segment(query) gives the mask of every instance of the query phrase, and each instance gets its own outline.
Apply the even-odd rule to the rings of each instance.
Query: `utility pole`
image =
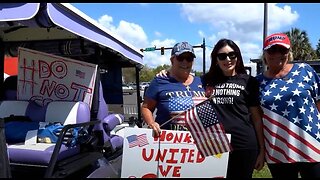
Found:
[[[203,76],[205,73],[206,66],[205,59],[205,48],[206,50],[205,42],[205,38],[203,38],[203,42],[202,46],[203,50]]]
[[[267,28],[268,22],[268,3],[264,3],[264,20],[263,33],[262,48],[264,45],[264,41],[267,36],[267,32],[268,26]],[[266,65],[263,58],[262,60],[261,58],[262,64],[262,68],[263,68],[262,72],[266,71],[267,69]]]

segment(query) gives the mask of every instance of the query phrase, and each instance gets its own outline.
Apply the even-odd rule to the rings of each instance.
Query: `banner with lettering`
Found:
[[[153,138],[151,129],[143,128],[134,128],[128,127],[124,129],[124,142],[122,162],[121,175],[122,178],[145,178],[168,177],[196,177],[219,178],[225,178],[226,175],[229,152],[206,157],[203,157],[199,151],[198,151],[190,132],[184,131],[162,130],[159,138]],[[231,136],[227,133],[229,140]]]
[[[17,98],[20,100],[33,100],[40,105],[44,106],[50,102],[59,100],[68,101],[82,101],[87,103],[91,107],[93,96],[95,80],[96,80],[97,65],[63,57],[61,57],[37,51],[24,48],[19,48],[18,57],[18,91]]]

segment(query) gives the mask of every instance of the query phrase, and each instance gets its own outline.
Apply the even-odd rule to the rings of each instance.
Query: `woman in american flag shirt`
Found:
[[[280,33],[276,33],[266,37],[264,42],[263,59],[267,66],[267,70],[256,77],[260,83],[260,100],[263,111],[263,120],[266,151],[266,160],[271,173],[274,178],[298,178],[300,173],[301,178],[320,178],[320,115],[319,111],[320,105],[319,99],[320,95],[320,79],[312,67],[305,63],[288,63],[293,59],[290,40],[286,34]]]

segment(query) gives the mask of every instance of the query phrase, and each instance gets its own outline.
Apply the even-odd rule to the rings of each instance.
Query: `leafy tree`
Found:
[[[149,82],[154,78],[157,73],[164,69],[168,69],[170,66],[165,64],[163,65],[158,66],[155,68],[151,68],[146,65],[143,68],[140,72],[139,76],[140,80],[140,82]]]
[[[166,69],[166,70],[170,68],[170,65],[164,64],[165,65],[160,65],[155,68],[151,68],[146,65],[142,68],[139,74],[139,78],[140,82],[149,82],[154,78],[156,74],[160,72],[161,70]],[[124,83],[136,82],[136,78],[135,69],[134,67],[130,67],[128,68],[124,68],[122,69],[122,73],[124,81]],[[203,73],[199,71],[191,71],[197,76],[201,76],[202,74]]]
[[[306,31],[301,31],[301,30],[297,28],[293,28],[289,31],[285,32],[287,34],[291,41],[291,45],[293,54],[294,60],[298,60],[303,61],[314,59],[316,58],[316,56],[315,52],[312,47],[307,34]]]
[[[318,45],[317,43],[315,52],[317,57],[316,58],[316,59],[320,59],[320,38],[318,41]]]
[[[194,71],[196,77],[197,76],[202,76],[203,72],[198,71]]]
[[[170,65],[165,64],[163,65],[157,66],[157,67],[153,69],[153,73],[156,74],[160,72],[161,70],[166,69],[166,70],[170,68]]]
[[[125,68],[122,68],[122,75],[124,79],[124,83],[136,82],[136,76],[135,67],[129,67]]]
[[[140,82],[149,82],[154,76],[152,72],[152,69],[150,68],[146,65],[141,69],[139,76]]]

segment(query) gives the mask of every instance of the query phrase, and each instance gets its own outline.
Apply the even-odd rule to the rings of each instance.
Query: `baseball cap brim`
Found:
[[[186,52],[187,52],[191,53],[194,57],[195,58],[197,57],[195,55],[192,51],[188,50],[181,50],[183,51],[176,52],[175,55],[178,56]]]
[[[284,43],[278,42],[271,44],[264,48],[264,50],[266,50],[270,48],[275,45],[280,45],[288,49],[290,48],[290,45]]]

